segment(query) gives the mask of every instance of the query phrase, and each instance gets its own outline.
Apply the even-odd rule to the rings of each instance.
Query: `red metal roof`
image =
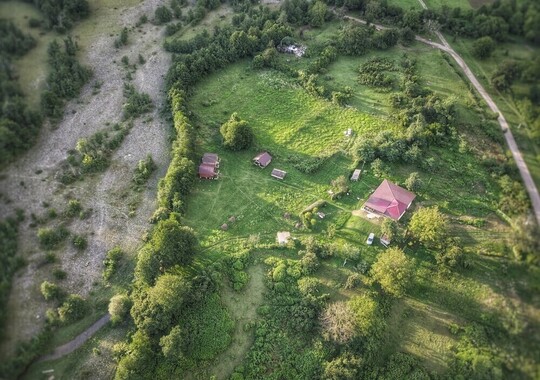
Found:
[[[199,165],[199,169],[198,173],[200,178],[212,178],[216,176],[215,167],[214,165],[210,165],[206,164],[202,163],[204,164]]]
[[[389,217],[398,221],[408,208],[416,196],[415,194],[404,189],[385,179],[379,186],[366,202],[364,206],[374,211]]]
[[[267,152],[262,152],[253,159],[253,161],[254,161],[263,167],[265,167],[271,162],[272,158],[272,156]]]
[[[202,158],[202,163],[205,164],[217,166],[215,165],[218,164],[219,160],[218,155],[213,153],[205,153]]]

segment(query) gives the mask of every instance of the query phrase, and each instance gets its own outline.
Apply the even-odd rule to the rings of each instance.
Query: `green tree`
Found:
[[[439,247],[445,239],[447,230],[447,222],[445,217],[439,210],[437,206],[420,209],[414,213],[409,224],[409,230],[414,237],[417,240],[428,247]]]
[[[220,131],[223,138],[223,145],[227,148],[235,151],[245,149],[249,147],[252,143],[254,139],[254,136],[251,130],[248,126],[246,121],[240,119],[237,113],[233,113],[228,121],[221,126]]]
[[[392,240],[397,237],[398,231],[398,227],[397,223],[393,220],[391,219],[385,218],[382,223],[381,226],[381,234],[385,236],[390,240]]]
[[[399,297],[403,295],[412,278],[413,270],[413,263],[400,248],[390,248],[378,256],[377,260],[373,265],[370,271],[373,280],[379,283],[385,292],[396,297]]]
[[[111,316],[111,320],[114,324],[118,324],[122,322],[129,313],[132,303],[129,297],[125,294],[117,294],[111,298],[110,303],[109,301],[108,311]]]
[[[495,48],[495,43],[491,37],[487,36],[476,39],[472,46],[472,51],[475,56],[481,59],[484,59],[490,57]]]
[[[162,351],[163,355],[168,362],[174,363],[178,363],[182,360],[183,356],[182,347],[183,349],[184,342],[182,338],[182,332],[179,326],[175,326],[170,330],[169,334],[164,336],[160,338],[160,344]]]
[[[370,335],[375,326],[380,322],[380,316],[378,316],[378,303],[374,299],[364,293],[363,295],[353,297],[349,302],[349,305],[355,316],[355,323],[362,336],[366,336]]]
[[[322,377],[323,380],[350,380],[358,378],[358,371],[361,366],[362,362],[361,358],[357,356],[350,352],[344,352],[334,359],[324,364],[324,371]]]
[[[64,323],[70,323],[78,320],[82,318],[86,315],[88,308],[86,301],[79,295],[75,294],[70,294],[64,302],[58,309],[58,313],[60,321]]]
[[[327,6],[324,2],[320,1],[315,1],[309,10],[308,14],[309,18],[310,25],[314,27],[319,27],[323,25],[327,15],[328,10]]]
[[[422,182],[420,179],[419,173],[417,172],[412,172],[406,180],[405,183],[405,187],[409,190],[413,192],[417,191],[420,189]]]
[[[184,301],[191,290],[191,286],[189,280],[182,275],[170,274],[164,274],[158,278],[154,286],[134,296],[134,304],[131,310],[131,314],[136,325],[139,330],[152,337],[157,337],[163,335],[177,320],[183,308]]]
[[[176,265],[184,265],[189,264],[194,253],[197,242],[195,235],[192,229],[182,225],[172,217],[166,220],[159,221],[153,233],[151,240],[140,250],[139,255],[136,272],[139,277],[149,284],[153,284],[155,278],[166,270]]]
[[[40,287],[41,292],[46,301],[53,300],[59,300],[63,295],[63,293],[60,287],[56,284],[47,281],[43,281]]]
[[[158,25],[159,25],[170,22],[171,21],[173,16],[171,11],[165,6],[159,6],[155,11],[155,20]]]

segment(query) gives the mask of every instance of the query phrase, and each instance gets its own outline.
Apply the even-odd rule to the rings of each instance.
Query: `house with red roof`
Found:
[[[382,215],[388,217],[397,221],[401,218],[412,203],[416,196],[416,195],[409,191],[400,187],[385,179],[373,193],[362,207],[365,211]]]

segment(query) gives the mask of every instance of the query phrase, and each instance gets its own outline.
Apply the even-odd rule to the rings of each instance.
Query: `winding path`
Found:
[[[508,146],[516,163],[526,189],[529,195],[538,225],[540,225],[540,195],[528,168],[519,149],[507,122],[502,113],[491,97],[477,79],[463,59],[458,55],[439,31],[435,31],[435,33],[442,43],[437,43],[420,36],[415,36],[416,40],[426,44],[450,54],[485,101],[492,112],[498,115],[498,121]],[[351,16],[343,16],[343,17],[366,25],[367,21]],[[378,30],[390,29],[381,25],[371,24]],[[419,0],[423,7],[427,9],[423,2]]]
[[[81,346],[110,320],[110,315],[107,313],[87,329],[72,340],[63,345],[59,346],[51,353],[40,358],[37,362],[40,362],[58,359],[74,351]]]

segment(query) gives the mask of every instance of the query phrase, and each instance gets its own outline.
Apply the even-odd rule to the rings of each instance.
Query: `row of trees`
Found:
[[[36,45],[36,41],[31,36],[23,33],[11,22],[0,19],[0,102],[2,106],[0,110],[0,164],[4,164],[12,159],[18,154],[29,148],[35,140],[42,122],[40,114],[29,109],[26,104],[24,95],[17,82],[17,74],[11,60],[23,55]]]
[[[431,29],[437,29],[441,27],[453,34],[476,38],[489,36],[498,41],[504,41],[511,35],[525,38],[535,44],[540,44],[540,6],[535,0],[528,0],[517,2],[513,0],[498,0],[489,5],[484,5],[476,10],[464,10],[458,7],[453,8],[443,5],[440,10],[426,9],[421,10],[413,9],[405,10],[398,6],[389,4],[384,0],[326,0],[327,4],[359,11],[362,16],[369,21],[379,20],[403,28],[409,28],[416,32],[422,32]]]
[[[23,218],[22,214],[19,214],[17,218],[11,217],[0,221],[0,308],[0,340],[4,333],[4,322],[7,315],[7,304],[9,293],[11,286],[11,280],[14,273],[23,263],[22,258],[18,256],[16,256],[18,244],[18,227]]]
[[[33,3],[42,13],[45,19],[45,27],[49,29],[53,29],[58,32],[63,33],[68,30],[71,29],[74,23],[86,17],[90,14],[90,8],[87,0],[26,0]]]
[[[43,94],[41,103],[44,115],[54,118],[59,118],[63,115],[64,102],[77,96],[84,85],[92,75],[91,70],[83,66],[78,61],[76,55],[79,48],[77,43],[70,36],[64,39],[63,47],[55,40],[49,45],[48,52],[48,60],[51,70],[47,78],[47,88]]]
[[[172,160],[165,177],[159,182],[158,197],[159,208],[153,218],[156,224],[148,241],[139,252],[136,270],[134,291],[130,297],[133,303],[131,314],[137,330],[131,337],[128,355],[126,350],[121,356],[116,374],[117,379],[132,378],[134,374],[145,377],[152,377],[158,371],[164,376],[179,376],[179,370],[187,363],[183,360],[189,356],[189,342],[194,340],[189,337],[197,332],[185,330],[182,316],[214,289],[212,277],[202,273],[195,277],[188,275],[186,270],[196,250],[197,242],[193,230],[180,224],[180,217],[185,211],[185,199],[192,187],[195,179],[195,140],[194,131],[186,115],[186,99],[193,85],[201,78],[215,70],[246,56],[252,55],[266,47],[270,41],[279,41],[291,30],[275,21],[279,14],[266,10],[251,12],[250,17],[244,19],[236,30],[231,27],[215,30],[212,37],[206,33],[187,43],[174,39],[166,45],[166,49],[184,53],[176,56],[168,74],[169,97],[174,123],[175,137],[172,148]],[[226,143],[233,149],[242,148],[252,138],[245,133],[246,127],[242,121],[233,115],[223,128]],[[111,308],[121,313],[125,308],[121,297],[117,297]]]

